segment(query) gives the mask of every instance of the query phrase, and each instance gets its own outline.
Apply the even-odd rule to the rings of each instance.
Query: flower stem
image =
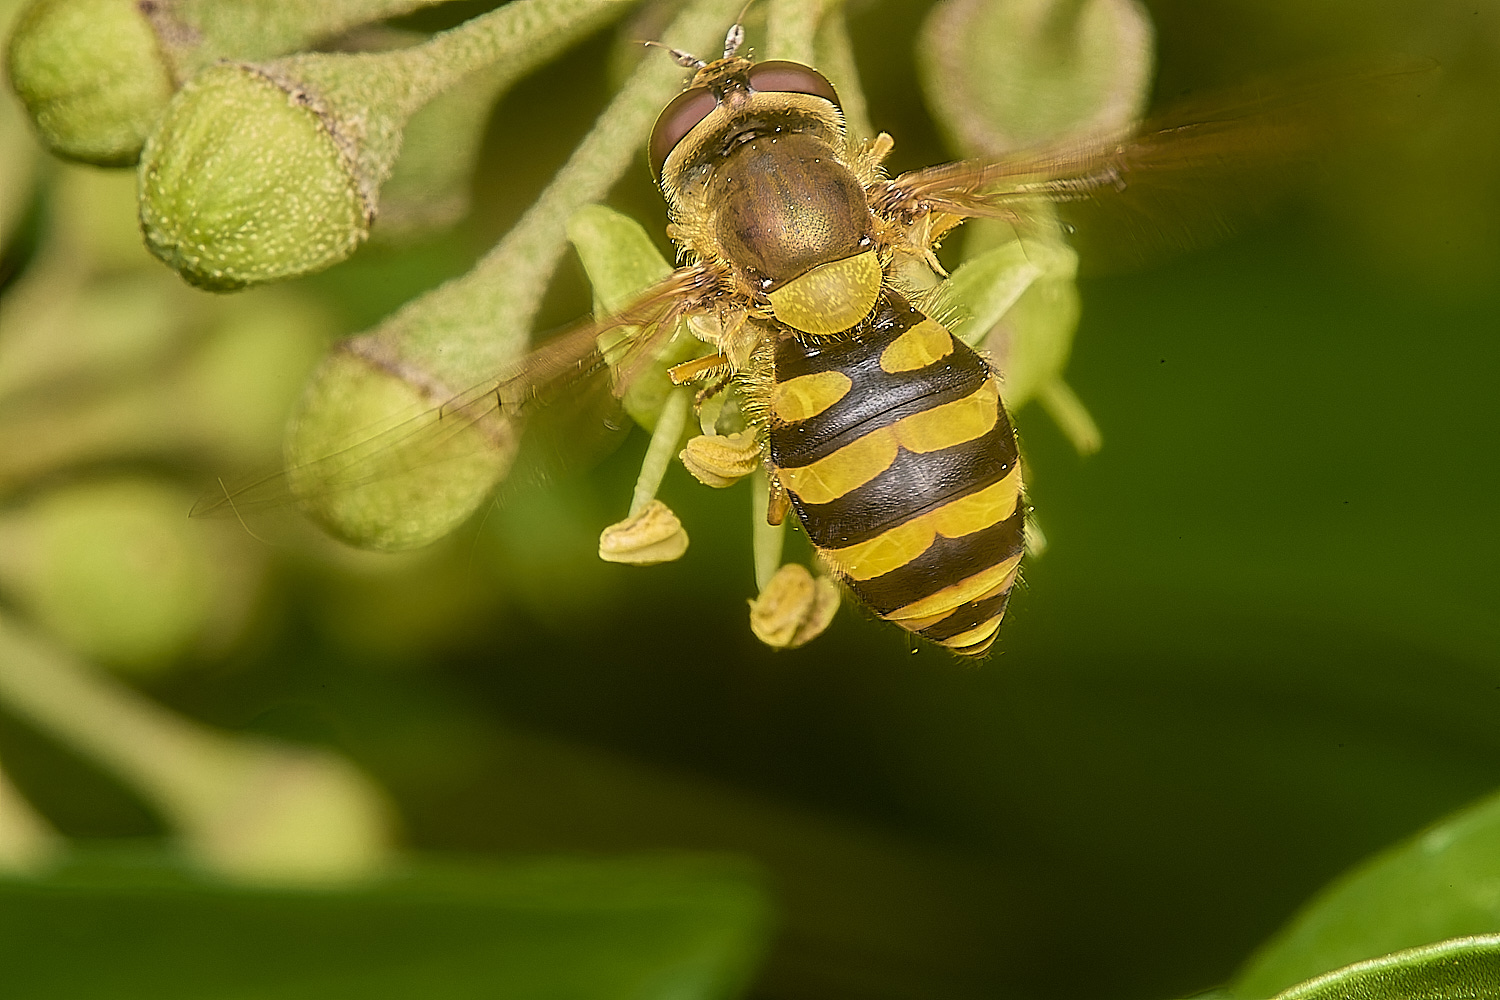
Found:
[[[578,208],[601,199],[633,160],[637,159],[655,116],[683,83],[684,71],[667,58],[645,58],[562,169],[514,228],[468,273],[411,302],[357,342],[355,350],[362,355],[397,359],[395,367],[416,366],[453,392],[496,372],[525,349],[531,324],[550,277],[566,247],[566,222]],[[741,0],[697,0],[681,14],[664,34],[665,43],[686,50],[704,49],[718,39]]]
[[[0,614],[0,699],[18,714],[104,765],[157,805],[201,860],[226,874],[255,878],[314,880],[359,875],[384,857],[387,835],[383,799],[361,774],[332,754],[286,747],[267,741],[221,734],[171,713],[110,678],[96,672]]]

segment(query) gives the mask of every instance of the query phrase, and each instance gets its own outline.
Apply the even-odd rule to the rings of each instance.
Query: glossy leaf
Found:
[[[1500,794],[1491,797],[1364,863],[1328,887],[1250,960],[1233,985],[1236,996],[1266,997],[1294,983],[1347,964],[1437,940],[1500,930]]]
[[[107,1000],[220,997],[325,1000],[439,1000],[485,996],[705,1000],[740,994],[762,946],[767,906],[751,872],[734,860],[697,855],[604,860],[548,859],[483,864],[436,861],[415,862],[363,887],[339,892],[250,891],[198,878],[159,855],[85,855],[44,878],[0,880],[0,976],[9,995],[39,1000],[86,997]]]
[[[1338,970],[1279,994],[1275,1000],[1480,1000],[1500,996],[1500,936],[1464,938],[1401,952]]]

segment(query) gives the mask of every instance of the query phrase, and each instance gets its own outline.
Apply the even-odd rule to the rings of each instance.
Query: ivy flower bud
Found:
[[[183,516],[186,498],[145,480],[78,485],[50,495],[0,521],[0,579],[32,618],[81,654],[132,671],[152,670],[183,649],[199,634],[211,612],[216,579],[205,539]]]
[[[123,166],[135,162],[143,140],[174,92],[172,73],[141,4],[131,0],[37,0],[19,19],[10,40],[8,59],[11,82],[29,112],[44,143],[61,157],[104,166]]]
[[[512,80],[622,9],[608,0],[519,0],[414,46],[386,52],[302,54],[263,64],[224,63],[207,68],[179,91],[142,152],[139,185],[141,224],[148,248],[192,283],[218,292],[318,271],[344,259],[368,237],[382,187],[399,156],[405,124],[422,107],[482,69],[503,65]]]
[[[431,415],[460,389],[514,368],[527,343],[527,335],[551,273],[567,247],[567,221],[584,206],[601,199],[637,157],[658,111],[681,87],[682,71],[669,60],[644,60],[567,163],[513,230],[468,273],[415,299],[369,332],[345,342],[316,373],[307,390],[287,448],[292,486],[314,518],[340,538],[363,547],[393,549],[431,543],[483,503],[494,484],[508,470],[519,426],[489,417],[473,429],[491,443],[470,437],[455,444],[453,469],[394,457],[408,450],[398,445],[382,460],[381,441],[371,439],[370,426],[399,413],[405,420],[423,402]],[[702,50],[717,40],[743,0],[693,0],[662,37],[685,50]],[[415,443],[434,442],[432,435],[419,433]],[[526,8],[515,2],[495,13]],[[372,498],[359,498],[368,484]]]
[[[1126,130],[1139,118],[1149,93],[1154,45],[1149,17],[1135,0],[1008,0],[950,0],[932,10],[919,47],[926,92],[937,117],[966,155],[1003,153],[1063,137]]]
[[[148,249],[194,284],[217,292],[305,273],[347,256],[366,237],[374,211],[373,199],[360,186],[350,154],[306,99],[251,66],[225,64],[207,69],[181,90],[144,149],[139,184],[141,223]]]
[[[101,166],[123,166],[135,163],[145,140],[177,88],[198,71],[222,59],[266,59],[303,48],[359,25],[402,13],[439,0],[322,0],[313,4],[293,4],[278,0],[36,0],[23,14],[12,37],[9,62],[12,80],[48,146],[60,156]]]
[[[509,468],[518,447],[520,429],[501,414],[434,410],[433,401],[416,387],[346,348],[329,356],[308,385],[285,445],[289,485],[305,512],[333,536],[360,548],[394,551],[420,547],[445,536],[474,511]]]

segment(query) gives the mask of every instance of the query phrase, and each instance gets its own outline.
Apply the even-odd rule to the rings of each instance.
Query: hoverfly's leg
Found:
[[[752,541],[758,596],[750,602],[750,620],[752,631],[762,642],[776,649],[796,648],[812,640],[826,630],[841,603],[838,585],[825,575],[816,576],[802,565],[794,563],[780,564],[785,533],[783,519],[770,517],[776,496],[784,494],[762,469],[752,479]]]
[[[722,354],[714,354],[678,365],[669,370],[669,376],[676,385],[692,382],[708,383],[694,396],[703,433],[688,440],[679,457],[690,473],[702,483],[715,488],[728,487],[762,466],[761,445],[754,430],[747,429],[728,434],[719,434],[714,424],[724,408],[724,389],[731,384],[734,370],[729,358]]]
[[[785,536],[784,518],[774,520],[769,516],[773,497],[782,491],[769,473],[762,470],[755,475],[752,481],[752,550],[757,590],[764,592],[781,567]]]
[[[635,488],[629,513],[626,519],[604,529],[599,540],[599,557],[606,561],[639,565],[652,565],[676,560],[685,553],[689,541],[679,519],[656,495],[675,451],[684,434],[691,405],[691,392],[680,388],[669,395],[658,418]]]
[[[668,375],[674,385],[681,386],[691,383],[703,381],[721,374],[727,374],[730,370],[729,359],[721,352],[681,363],[668,369]]]

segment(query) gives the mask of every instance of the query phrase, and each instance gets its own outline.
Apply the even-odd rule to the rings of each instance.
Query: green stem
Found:
[[[452,391],[491,375],[525,350],[531,323],[551,275],[567,246],[566,222],[580,207],[600,200],[629,165],[637,160],[649,129],[662,106],[682,87],[685,72],[668,59],[647,56],[597,121],[573,155],[515,227],[469,273],[413,301],[354,344],[356,352],[402,369],[410,364]],[[714,42],[737,11],[741,0],[696,0],[664,32],[664,43],[687,50],[702,50]]]
[[[656,496],[668,468],[678,452],[690,409],[690,390],[679,389],[669,395],[658,418],[633,494],[628,516],[635,516]]]
[[[288,3],[284,0],[173,0],[155,5],[147,12],[179,85],[207,65],[224,58],[259,60],[298,50],[356,27],[416,10],[446,0],[320,0],[310,3]]]
[[[54,829],[36,812],[7,778],[4,772],[0,769],[0,872],[27,872],[42,867],[60,853],[63,842]]]
[[[191,825],[196,817],[223,808],[226,790],[244,779],[251,760],[229,740],[161,709],[110,678],[89,669],[43,639],[31,635],[6,616],[0,615],[0,700],[34,724],[105,765],[159,804],[177,826]]]
[[[867,102],[861,84],[848,31],[845,8],[841,4],[830,10],[818,29],[815,44],[817,62],[813,64],[833,82],[839,95],[848,134],[858,140],[874,136],[874,129],[869,119]]]
[[[391,51],[363,53],[310,53],[290,56],[265,67],[273,77],[286,77],[320,88],[322,97],[340,111],[343,104],[354,114],[376,113],[404,118],[474,72],[493,66],[504,67],[512,80],[551,59],[582,34],[597,27],[623,10],[621,0],[518,0],[437,35],[421,44]]]
[[[815,36],[829,9],[842,0],[770,0],[767,22],[766,58],[798,62],[815,67]]]
[[[476,17],[421,44],[392,51],[364,53],[312,53],[290,56],[258,68],[290,93],[308,93],[328,119],[328,126],[351,154],[368,203],[375,205],[379,188],[389,174],[399,154],[405,123],[416,111],[478,71],[495,67],[502,79],[492,82],[494,95],[536,67],[548,62],[578,39],[623,11],[619,0],[517,0],[497,10]]]
[[[311,879],[354,876],[368,870],[383,858],[386,840],[384,805],[365,779],[340,759],[326,753],[283,747],[261,739],[228,737],[172,713],[90,668],[0,613],[0,698],[16,713],[99,762],[155,803],[203,860],[226,873],[247,877]]]

